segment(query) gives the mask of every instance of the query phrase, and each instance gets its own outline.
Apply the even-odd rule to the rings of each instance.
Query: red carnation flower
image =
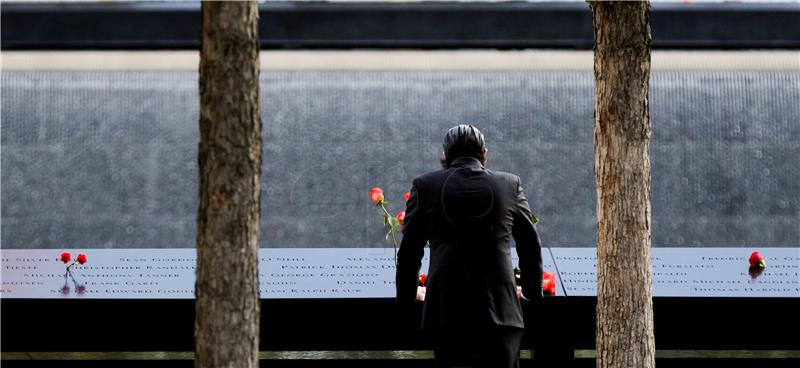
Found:
[[[425,281],[426,283],[427,277],[428,276],[424,273],[423,273],[419,276],[418,281],[418,286],[426,286]]]
[[[61,262],[65,263],[65,264],[69,262],[71,259],[71,254],[67,252],[62,252],[64,253],[61,253],[59,258]]]
[[[399,211],[396,216],[396,218],[402,226],[403,224],[404,226],[405,211]]]
[[[384,196],[383,191],[380,187],[375,187],[370,190],[370,198],[373,203],[377,204],[381,204],[384,200]]]
[[[406,192],[403,197],[404,197],[405,200],[408,200],[410,197],[410,192]]]
[[[757,251],[756,251],[751,254],[749,259],[749,263],[751,267],[765,268],[766,266],[766,262],[764,257]]]
[[[85,254],[79,253],[76,258],[76,261],[80,264],[82,265],[86,263],[87,262],[87,258]]]

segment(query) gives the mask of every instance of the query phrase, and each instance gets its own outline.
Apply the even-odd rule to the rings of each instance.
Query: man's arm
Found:
[[[406,204],[406,211],[404,222],[403,236],[397,256],[396,289],[396,297],[398,302],[402,304],[412,304],[415,302],[417,293],[417,281],[418,275],[421,265],[421,261],[424,255],[424,247],[427,241],[426,225],[423,216],[423,210],[420,205],[420,200],[417,180],[415,180],[410,191],[410,196]]]
[[[537,300],[542,298],[542,274],[543,270],[541,252],[541,246],[540,239],[535,224],[536,220],[529,207],[528,202],[522,188],[520,179],[517,176],[517,185],[516,202],[514,210],[514,217],[512,229],[512,234],[515,240],[517,253],[519,257],[519,266],[521,273],[521,281],[522,293],[524,297],[530,300]]]

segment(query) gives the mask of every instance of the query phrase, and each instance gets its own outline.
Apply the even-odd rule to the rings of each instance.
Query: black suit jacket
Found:
[[[514,237],[522,275],[521,284],[524,296],[530,299],[540,299],[542,295],[542,269],[540,240],[518,175],[485,169],[477,159],[462,157],[454,160],[449,168],[425,174],[414,179],[406,207],[404,235],[398,252],[396,280],[398,302],[404,306],[413,305],[416,297],[416,283],[426,242],[430,243],[430,262],[426,298],[423,308],[423,327],[427,329],[452,327],[501,325],[523,328],[522,306],[517,297],[509,244],[510,238]]]

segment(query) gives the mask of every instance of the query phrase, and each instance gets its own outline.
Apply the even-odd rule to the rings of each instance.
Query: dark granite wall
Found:
[[[540,233],[547,246],[592,246],[595,241],[593,154],[593,80],[591,72],[275,72],[262,76],[264,152],[262,247],[385,247],[380,216],[366,198],[371,186],[384,186],[393,211],[402,209],[402,197],[414,176],[437,168],[441,138],[448,127],[470,121],[486,133],[490,151],[490,168],[519,173],[536,214],[541,218]],[[2,72],[2,248],[117,247],[194,247],[197,186],[196,153],[198,134],[197,73],[187,72]],[[651,81],[653,246],[800,246],[800,72],[655,72]]]

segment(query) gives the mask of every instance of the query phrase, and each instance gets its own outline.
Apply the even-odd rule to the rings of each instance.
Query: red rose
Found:
[[[425,283],[427,279],[427,275],[424,273],[423,273],[419,276],[418,281],[418,286],[426,286]]]
[[[749,259],[749,263],[751,267],[765,268],[766,266],[766,262],[764,257],[757,251],[756,251],[751,254]]]
[[[553,273],[543,272],[543,291],[544,295],[555,295],[556,291],[555,274]]]
[[[380,187],[375,187],[370,190],[370,198],[373,203],[377,204],[381,204],[384,200],[384,196],[383,191]]]
[[[62,252],[64,253],[61,253],[59,258],[61,262],[65,263],[65,264],[69,262],[71,259],[71,254],[67,252]]]
[[[76,258],[76,261],[80,264],[82,265],[86,263],[87,262],[87,258],[85,254],[79,253]]]
[[[404,197],[405,200],[408,200],[410,197],[410,192],[406,192],[403,197]]]
[[[402,226],[403,224],[404,226],[405,211],[399,211],[396,216],[396,218]]]

